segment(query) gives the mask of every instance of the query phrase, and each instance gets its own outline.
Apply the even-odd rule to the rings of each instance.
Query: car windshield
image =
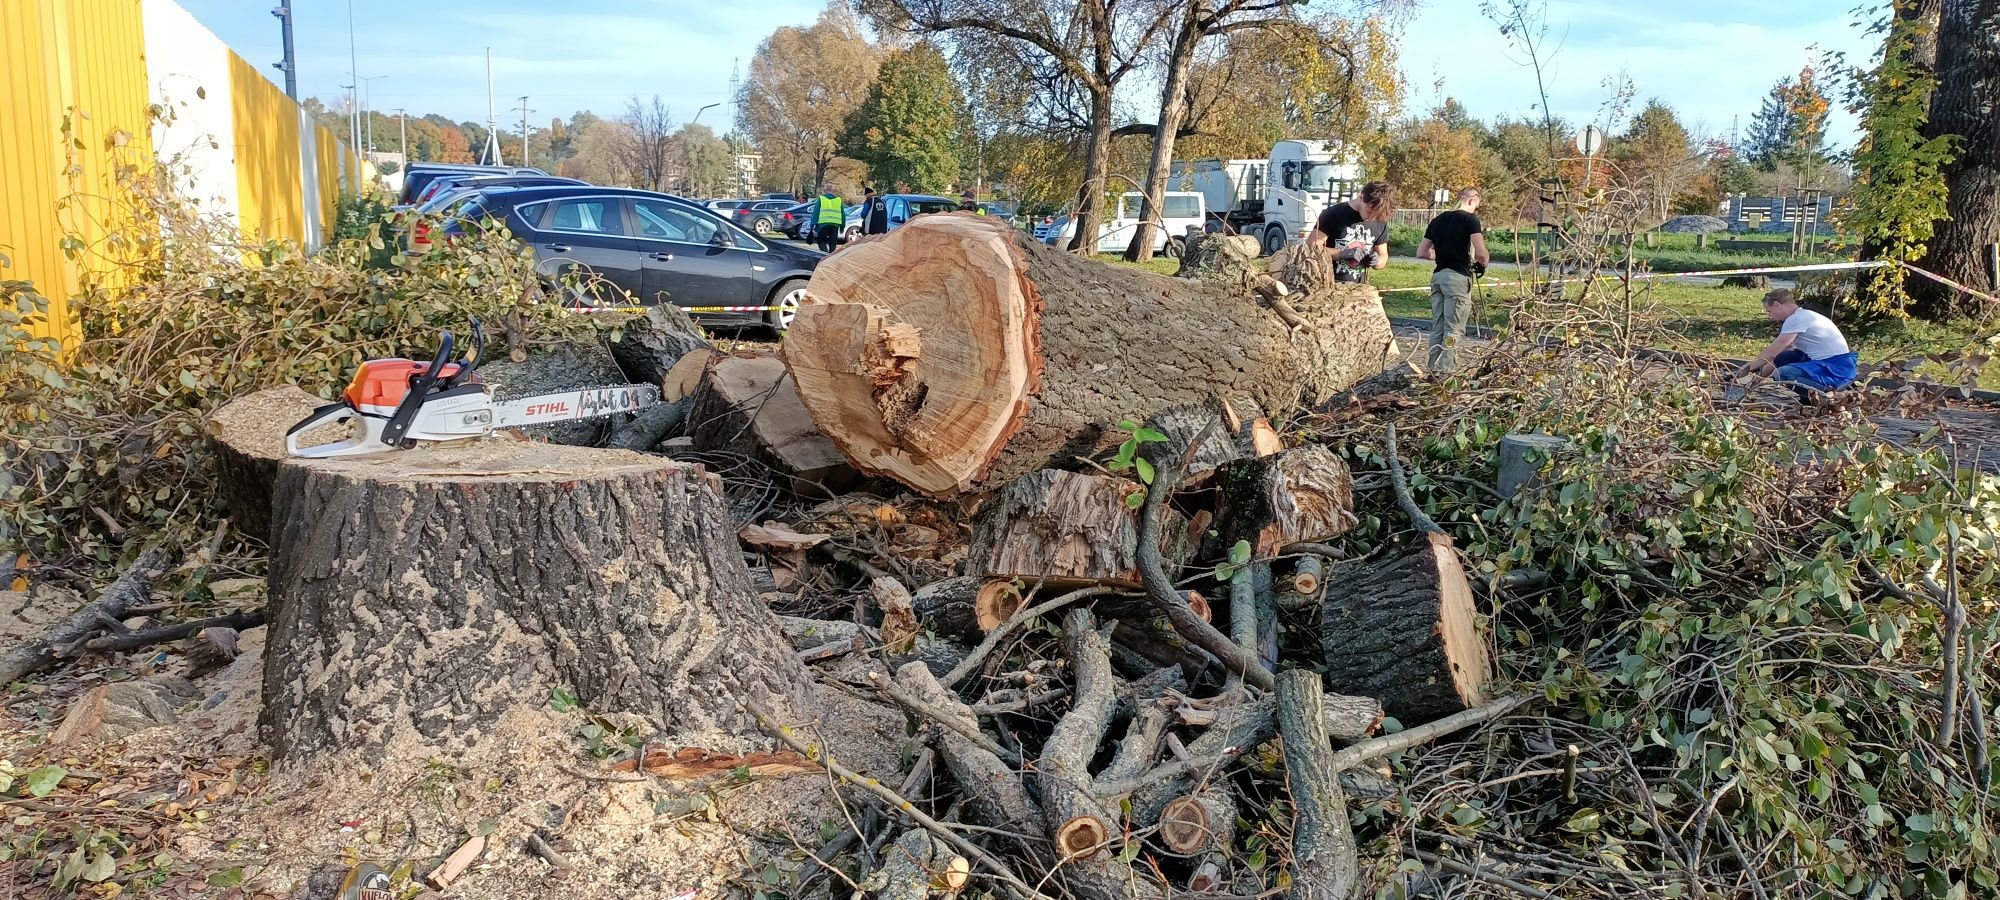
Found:
[[[915,199],[908,201],[912,216],[930,213],[951,211],[957,209],[957,204],[949,200],[937,199]]]

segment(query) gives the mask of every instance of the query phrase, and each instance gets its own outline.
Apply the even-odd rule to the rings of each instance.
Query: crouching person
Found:
[[[1751,374],[1770,378],[1793,387],[1803,402],[1811,402],[1813,393],[1843,389],[1857,379],[1857,357],[1836,325],[1824,315],[1799,306],[1791,290],[1777,289],[1766,294],[1762,301],[1767,317],[1781,324],[1780,336],[1756,357],[1730,376],[1730,381]]]

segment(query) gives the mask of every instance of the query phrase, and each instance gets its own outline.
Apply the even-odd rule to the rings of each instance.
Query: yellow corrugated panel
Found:
[[[52,5],[40,0],[0,2],[0,250],[12,264],[0,270],[0,279],[33,281],[53,301],[51,335],[67,339],[72,335],[66,300],[74,288],[73,271],[64,258],[55,221],[62,157],[60,123],[64,106],[54,58],[58,33]]]
[[[327,243],[331,245],[342,180],[342,167],[345,163],[344,144],[333,132],[321,125],[315,124],[316,136],[318,193],[321,203],[320,214]]]
[[[140,0],[62,0],[69,38],[68,66],[75,115],[72,121],[73,137],[82,144],[75,154],[81,169],[65,187],[70,193],[63,226],[86,243],[80,261],[84,280],[112,284],[129,276],[137,232],[155,227],[154,223],[136,215],[120,178],[153,167],[148,84]]]
[[[0,246],[11,262],[0,277],[33,281],[51,301],[50,334],[67,340],[75,335],[69,303],[85,281],[120,276],[125,255],[115,239],[128,223],[116,212],[116,159],[143,164],[150,160],[150,130],[140,0],[6,0],[0,3]],[[83,242],[73,255],[63,252],[64,237],[70,233]],[[63,125],[69,115],[75,147],[65,146]]]
[[[239,187],[238,212],[246,234],[258,240],[276,238],[302,241],[306,238],[304,200],[297,106],[276,86],[262,76],[257,69],[232,51],[229,59],[237,175]]]

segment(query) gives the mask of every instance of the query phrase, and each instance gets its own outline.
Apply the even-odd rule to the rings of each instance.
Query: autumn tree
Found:
[[[1230,33],[1194,66],[1190,79],[1193,134],[1184,139],[1184,156],[1264,157],[1276,140],[1300,135],[1344,142],[1365,156],[1378,156],[1392,123],[1401,112],[1405,89],[1399,65],[1395,23],[1380,15],[1357,18],[1318,17],[1280,28],[1262,28]]]
[[[593,118],[579,130],[572,142],[573,155],[561,165],[561,174],[596,184],[612,186],[630,186],[635,183],[627,166],[626,149],[632,140],[623,121]]]
[[[1939,22],[1936,57],[1937,87],[1931,98],[1924,138],[1950,137],[1958,149],[1955,157],[1943,169],[1949,212],[1939,223],[1920,266],[1989,294],[2000,294],[2000,273],[1991,272],[1993,247],[2000,242],[2000,41],[2000,0],[1944,0]],[[1928,284],[1919,292],[1914,310],[1928,320],[1962,316],[1985,322],[2000,318],[2000,304]]]
[[[1153,43],[1169,21],[1174,5],[1100,0],[1072,3],[1061,0],[862,0],[861,8],[878,27],[895,31],[938,36],[953,42],[965,41],[1003,54],[1020,69],[1047,76],[1053,96],[1074,96],[1084,110],[1084,174],[1075,199],[1074,221],[1078,224],[1068,249],[1086,254],[1093,252],[1103,216],[1103,199],[1108,187],[1115,110],[1113,102],[1118,86],[1145,63],[1143,51]]]
[[[932,44],[922,43],[890,53],[884,60],[866,99],[850,122],[844,142],[848,155],[868,165],[873,178],[882,184],[905,183],[915,190],[936,193],[950,190],[960,178],[967,161],[961,157],[967,126],[965,101],[941,52]]]
[[[460,128],[454,125],[437,126],[439,138],[439,151],[437,160],[446,163],[469,164],[474,162],[474,155],[467,136]]]
[[[880,65],[880,50],[869,42],[845,2],[833,0],[815,23],[805,27],[788,26],[777,29],[759,45],[737,99],[739,124],[763,155],[761,174],[768,182],[806,189],[825,178],[828,168],[839,152],[847,121],[865,100]]]
[[[1383,176],[1395,186],[1407,206],[1428,201],[1434,191],[1440,189],[1455,192],[1466,187],[1480,186],[1489,151],[1480,144],[1476,131],[1452,128],[1449,122],[1434,111],[1433,115],[1398,127],[1395,138],[1383,151]]]
[[[1701,159],[1695,154],[1692,138],[1672,109],[1657,99],[1652,99],[1633,119],[1629,127],[1613,144],[1611,155],[1627,186],[1650,198],[1655,218],[1664,221],[1669,215],[1676,198],[1691,185],[1702,172]]]
[[[1936,81],[1936,34],[1942,0],[1897,0],[1889,16],[1875,27],[1884,35],[1882,50],[1872,69],[1850,73],[1848,107],[1859,116],[1864,134],[1852,157],[1856,179],[1849,197],[1855,209],[1842,222],[1846,228],[1862,237],[1860,259],[1912,263],[1924,255],[1939,220],[1948,217],[1943,169],[1953,157],[1955,134],[1924,135]],[[1868,271],[1862,310],[1871,316],[1901,315],[1910,305],[1908,273],[1897,264]]]
[[[636,96],[629,98],[626,112],[620,119],[624,140],[617,152],[621,167],[625,173],[625,183],[650,190],[662,191],[677,173],[679,160],[674,145],[674,124],[668,108],[656,94],[648,102]]]
[[[733,188],[736,175],[733,156],[726,142],[707,126],[695,124],[681,126],[673,138],[674,148],[681,158],[681,177],[676,184],[676,189],[686,196],[709,197],[721,196]]]
[[[1826,126],[1830,103],[1821,86],[1815,67],[1807,64],[1796,77],[1783,79],[1772,88],[1753,118],[1744,150],[1749,161],[1767,171],[1774,171],[1780,163],[1788,163],[1803,170],[1827,159]]]

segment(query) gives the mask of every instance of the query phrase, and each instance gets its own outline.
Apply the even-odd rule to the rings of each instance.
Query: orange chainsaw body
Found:
[[[432,363],[401,358],[391,358],[365,361],[357,371],[344,392],[344,398],[350,406],[359,412],[385,416],[391,414],[407,395],[414,382],[430,370]],[[443,365],[441,378],[451,378],[460,368],[456,362]],[[463,383],[479,383],[477,374],[469,374]]]

